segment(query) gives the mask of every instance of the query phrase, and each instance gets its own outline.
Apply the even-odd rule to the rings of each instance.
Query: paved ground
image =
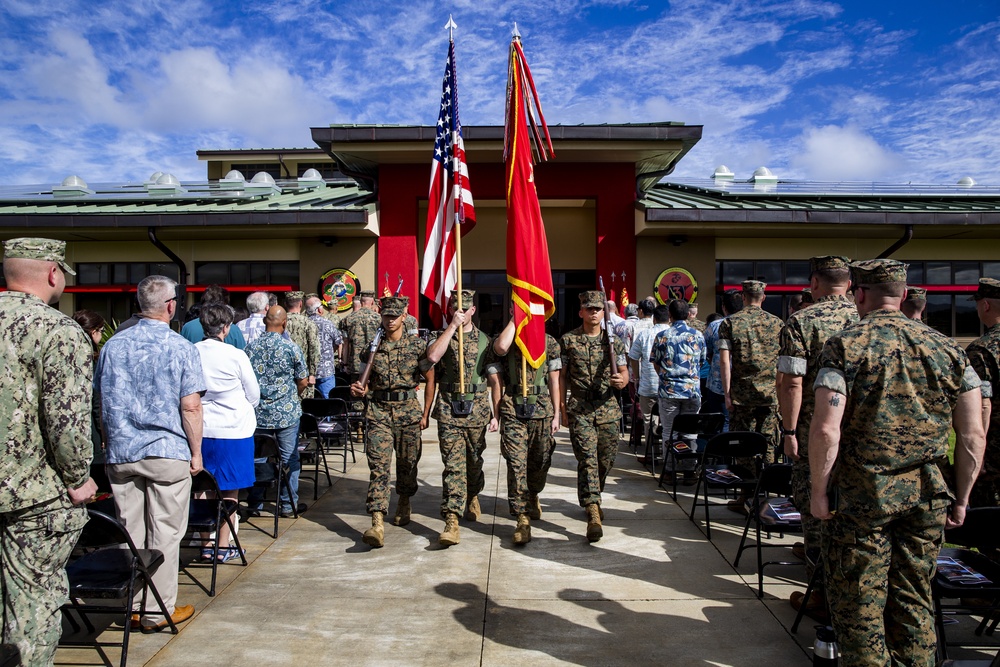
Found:
[[[743,520],[723,507],[713,511],[713,542],[704,538],[704,522],[689,522],[690,495],[680,496],[680,508],[636,461],[624,442],[605,494],[605,538],[593,545],[584,539],[585,516],[576,499],[575,463],[565,430],[558,435],[554,463],[542,500],[543,518],[533,523],[533,542],[523,547],[512,546],[513,522],[506,503],[506,473],[496,434],[490,434],[486,458],[486,489],[480,497],[484,514],[478,523],[462,522],[460,546],[439,548],[441,468],[434,428],[425,431],[420,490],[414,500],[414,522],[403,528],[386,525],[386,547],[372,551],[360,540],[370,521],[364,510],[368,471],[363,454],[328,486],[322,481],[319,500],[312,504],[312,483],[303,480],[300,493],[312,506],[299,520],[283,519],[277,541],[245,524],[240,532],[251,563],[245,569],[236,561],[220,566],[219,594],[210,599],[199,582],[208,582],[208,570],[190,566],[181,573],[181,603],[195,603],[198,614],[176,636],[132,634],[130,665],[445,665],[740,665],[803,666],[811,664],[812,624],[807,618],[797,637],[789,632],[794,615],[786,600],[790,591],[804,588],[802,567],[774,567],[765,583],[765,599],[757,600],[754,553],[747,551],[738,571],[731,566]],[[101,664],[93,649],[59,649],[56,665]],[[794,560],[788,549],[777,549],[765,557]],[[264,518],[253,520],[268,528],[273,524]]]

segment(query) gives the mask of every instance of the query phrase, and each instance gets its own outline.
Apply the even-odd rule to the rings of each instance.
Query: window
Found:
[[[76,285],[135,285],[145,278],[151,275],[161,275],[179,281],[179,267],[171,263],[133,263],[78,263],[75,268],[77,272]]]
[[[290,177],[282,172],[284,172],[279,162],[271,163],[235,163],[231,164],[231,170],[237,170],[241,172],[246,180],[249,181],[258,173],[263,171],[271,175],[275,179]]]
[[[299,286],[299,264],[296,260],[288,262],[207,262],[197,263],[195,269],[195,282],[200,285],[288,285]]]
[[[331,161],[327,162],[299,162],[297,166],[299,178],[309,169],[316,169],[324,179],[344,178],[344,175],[338,171],[336,163]]]

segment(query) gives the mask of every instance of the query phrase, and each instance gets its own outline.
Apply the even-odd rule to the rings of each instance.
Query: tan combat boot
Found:
[[[518,514],[517,523],[513,537],[513,543],[516,545],[521,545],[526,544],[531,541],[531,531],[529,519],[529,514]]]
[[[380,548],[384,546],[384,527],[383,523],[384,513],[375,510],[372,515],[372,525],[363,535],[363,542],[368,545],[374,548]]]
[[[448,513],[445,518],[446,522],[445,530],[439,535],[439,544],[446,547],[459,544],[460,540],[458,518],[457,514],[453,513]]]
[[[477,521],[481,513],[480,504],[478,498],[478,494],[469,500],[464,516],[465,520],[472,522]]]
[[[400,496],[398,500],[396,512],[392,523],[397,526],[404,526],[410,523],[411,514],[410,499],[408,496]]]
[[[528,517],[533,520],[537,520],[540,519],[542,514],[539,497],[534,494],[530,494],[528,499],[527,512]]]
[[[599,505],[593,503],[586,506],[588,519],[586,535],[589,542],[594,542],[599,541],[603,535]]]

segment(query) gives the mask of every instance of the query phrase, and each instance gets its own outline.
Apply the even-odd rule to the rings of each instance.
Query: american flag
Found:
[[[475,215],[458,112],[458,97],[454,42],[450,42],[447,62],[445,71],[430,180],[428,212],[420,291],[433,302],[431,318],[443,323],[449,297],[457,282],[456,239],[454,235],[456,220],[460,224],[463,237],[475,226]]]

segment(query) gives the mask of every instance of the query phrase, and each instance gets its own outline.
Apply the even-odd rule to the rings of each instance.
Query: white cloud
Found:
[[[899,157],[880,145],[869,135],[853,127],[826,126],[809,130],[795,142],[800,146],[800,152],[793,158],[792,165],[803,171],[806,178],[829,181],[850,180],[875,180],[898,169],[902,162]]]

